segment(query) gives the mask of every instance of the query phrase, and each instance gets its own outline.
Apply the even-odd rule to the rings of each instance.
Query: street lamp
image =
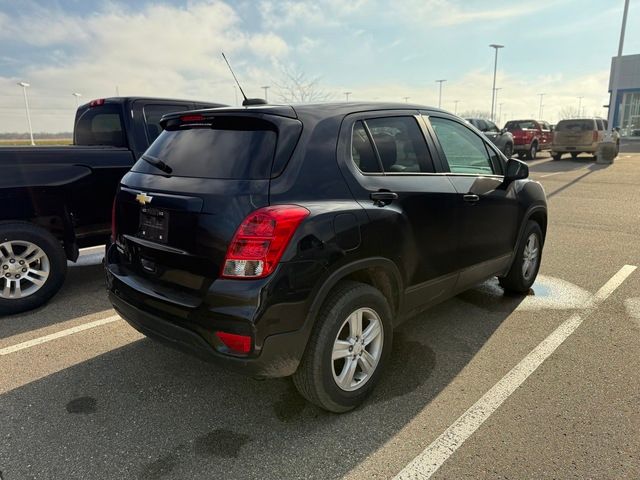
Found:
[[[502,87],[496,87],[494,90],[495,92],[494,107],[493,109],[495,113],[496,108],[495,107],[496,106],[498,105],[498,94],[500,89],[501,91]],[[495,119],[492,119],[492,121],[495,121]]]
[[[22,87],[24,96],[25,106],[28,123],[31,143],[31,145],[35,145],[33,134],[32,126],[31,122],[28,101],[26,88],[31,86],[29,83],[23,81],[16,84]]]
[[[491,112],[491,120],[494,120],[494,115],[495,95],[497,68],[498,50],[505,47],[504,45],[494,44],[489,44],[490,48],[494,48],[495,50],[494,68],[493,81],[492,93]]]
[[[543,97],[547,94],[543,93],[539,93],[538,95],[540,96],[539,111],[538,120],[541,120],[542,118],[543,106]]]
[[[264,98],[265,102],[268,101],[268,94],[267,92],[270,87],[271,86],[263,86],[260,88],[264,89]]]
[[[411,97],[406,96],[405,97],[401,97],[405,100],[405,103],[408,103],[408,99]]]
[[[348,102],[349,100],[349,96],[353,93],[350,91],[346,91],[348,92],[344,92],[346,101]]]
[[[71,95],[74,96],[76,100],[76,107],[79,107],[79,99],[82,95],[81,93],[75,92]]]
[[[437,82],[435,83],[439,83],[439,97],[438,108],[441,108],[442,94],[442,86],[443,82],[448,81],[445,79],[440,79],[435,81]]]

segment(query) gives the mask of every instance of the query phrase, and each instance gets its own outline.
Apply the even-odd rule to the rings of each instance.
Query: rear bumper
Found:
[[[598,148],[597,142],[592,144],[582,145],[566,145],[554,144],[551,148],[552,152],[557,153],[584,152],[589,153],[596,152]]]
[[[272,303],[265,300],[265,292],[271,289],[268,281],[257,282],[226,280],[215,280],[206,293],[188,294],[169,289],[126,270],[118,262],[119,254],[113,245],[105,254],[105,271],[109,298],[117,313],[137,330],[149,337],[206,361],[220,364],[229,369],[255,377],[281,377],[293,374],[300,363],[310,332],[303,327],[307,312],[306,296],[283,301],[271,292]],[[228,349],[216,335],[216,330],[252,337],[252,348],[248,355],[236,354]],[[276,270],[271,281],[278,280]]]

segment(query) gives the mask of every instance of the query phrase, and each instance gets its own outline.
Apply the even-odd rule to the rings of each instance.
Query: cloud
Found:
[[[259,10],[264,23],[267,27],[272,28],[295,27],[301,24],[317,28],[337,27],[343,24],[344,20],[351,17],[361,10],[371,2],[367,0],[352,0],[348,1],[338,0],[262,0],[259,5]]]

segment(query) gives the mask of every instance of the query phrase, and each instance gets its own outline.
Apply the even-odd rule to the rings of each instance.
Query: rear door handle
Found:
[[[480,198],[478,195],[472,194],[466,194],[464,195],[463,196],[463,200],[466,202],[473,203],[478,202]]]
[[[390,204],[394,200],[395,200],[399,197],[396,193],[385,190],[381,190],[379,191],[370,193],[370,197],[376,206],[381,207]]]

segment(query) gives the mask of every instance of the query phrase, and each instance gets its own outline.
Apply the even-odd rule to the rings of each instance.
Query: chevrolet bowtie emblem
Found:
[[[153,198],[152,196],[148,196],[146,193],[142,192],[138,194],[137,194],[135,198],[137,202],[139,202],[142,206],[151,202]]]

